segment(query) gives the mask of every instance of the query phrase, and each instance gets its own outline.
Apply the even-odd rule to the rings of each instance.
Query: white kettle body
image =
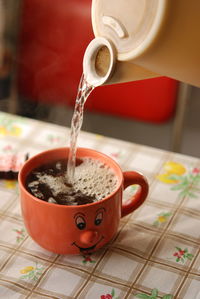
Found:
[[[88,46],[84,56],[83,63],[84,73],[87,81],[94,86],[106,84],[126,82],[159,76],[167,76],[200,87],[200,0],[96,0],[92,0],[92,24],[95,37]]]

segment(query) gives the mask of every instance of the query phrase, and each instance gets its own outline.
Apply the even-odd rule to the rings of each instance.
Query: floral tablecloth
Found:
[[[122,219],[115,239],[105,247],[92,255],[84,256],[63,256],[54,254],[41,248],[27,235],[20,212],[18,186],[16,181],[0,181],[0,298],[71,298],[112,299],[121,298],[134,299],[138,298],[147,299],[175,299],[200,299],[200,163],[199,159],[136,144],[122,141],[88,133],[81,132],[78,145],[95,149],[105,153],[117,161],[123,170],[136,170],[142,172],[148,179],[150,186],[150,192],[147,200],[138,210]],[[69,145],[69,128],[11,115],[4,113],[0,113],[0,154],[1,160],[6,154],[27,153],[31,156],[45,149]],[[135,186],[131,186],[124,193],[124,198],[135,192]]]

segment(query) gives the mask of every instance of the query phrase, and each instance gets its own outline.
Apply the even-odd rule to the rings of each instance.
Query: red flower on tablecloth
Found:
[[[82,262],[83,264],[92,263],[96,263],[96,261],[92,260],[91,255],[83,255],[84,260]]]
[[[47,136],[47,140],[49,143],[56,144],[61,142],[62,140],[62,138],[60,136],[51,134],[48,134]]]
[[[122,157],[122,153],[119,151],[117,152],[112,152],[111,155],[112,157],[118,159],[116,158],[121,158]]]
[[[112,299],[113,298],[112,295],[108,294],[104,295],[103,296],[102,294],[101,299]]]
[[[13,147],[12,146],[8,144],[9,145],[4,146],[2,149],[3,151],[8,152],[13,151]]]
[[[187,259],[188,260],[192,260],[193,256],[193,254],[189,253],[187,248],[186,247],[183,251],[180,247],[176,247],[176,251],[177,250],[173,255],[175,258],[176,256],[176,262],[180,262],[185,263]]]
[[[200,173],[200,169],[198,168],[194,168],[192,171],[193,174],[199,174]]]
[[[19,243],[24,240],[26,236],[25,231],[25,229],[23,228],[19,229],[13,229],[13,231],[15,231],[17,235],[16,238],[16,242]]]
[[[100,295],[102,296],[99,298],[104,299],[114,299],[112,298],[116,299],[119,299],[119,297],[115,297],[115,291],[116,290],[112,289],[111,294]]]

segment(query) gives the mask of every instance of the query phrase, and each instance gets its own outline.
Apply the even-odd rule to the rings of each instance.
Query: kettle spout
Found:
[[[129,61],[117,61],[117,54],[115,46],[107,39],[103,37],[97,37],[92,40],[86,49],[83,60],[83,70],[84,76],[87,82],[91,85],[95,87],[106,84],[113,84],[132,81],[141,80],[161,76],[158,74],[150,71],[144,68]]]
[[[113,73],[115,67],[116,61],[116,51],[113,45],[108,39],[101,37],[97,37],[90,42],[86,49],[83,60],[83,70],[84,76],[87,82],[91,85],[95,87],[98,86],[105,84],[109,80]]]

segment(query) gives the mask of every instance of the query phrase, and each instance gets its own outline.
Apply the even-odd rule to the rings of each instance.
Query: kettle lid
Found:
[[[164,19],[164,15],[166,12],[167,0],[125,0],[93,0],[92,5],[92,22],[94,33],[96,37],[101,36],[111,40],[117,49],[118,60],[127,60],[135,58],[140,55],[146,50],[158,33],[160,26]]]

